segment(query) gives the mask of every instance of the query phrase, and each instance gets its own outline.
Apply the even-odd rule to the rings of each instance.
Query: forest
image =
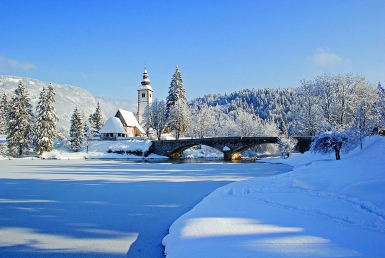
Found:
[[[362,144],[364,137],[376,133],[382,133],[385,127],[385,92],[380,82],[376,87],[367,82],[364,77],[350,74],[342,75],[323,74],[311,80],[301,80],[299,86],[295,88],[245,89],[227,94],[212,94],[188,101],[180,69],[176,67],[166,100],[155,99],[146,109],[141,122],[150,139],[160,139],[164,133],[171,133],[177,140],[181,137],[203,138],[209,137],[244,136],[280,136],[287,139],[281,145],[294,145],[289,141],[290,136],[335,136],[337,143],[345,146]],[[55,92],[51,84],[42,90],[35,114],[24,86],[21,82],[12,96],[3,96],[0,103],[0,134],[7,135],[8,153],[13,156],[21,156],[32,148],[40,155],[53,148],[53,140],[61,135],[56,132],[56,124],[59,119],[54,108]],[[76,107],[71,119],[70,132],[63,137],[68,139],[70,148],[74,151],[79,151],[83,146],[86,138],[92,135],[97,136],[99,129],[103,126],[104,118],[98,102],[95,112],[86,120]],[[335,149],[337,145],[332,145],[329,138],[323,145],[328,144],[331,149]]]

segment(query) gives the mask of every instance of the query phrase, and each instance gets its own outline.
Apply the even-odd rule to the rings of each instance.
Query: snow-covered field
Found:
[[[289,159],[271,159],[266,161],[273,163],[284,163],[293,167],[293,172],[280,174],[284,167],[269,172],[277,175],[261,178],[270,164],[187,164],[177,165],[165,162],[158,164],[129,164],[117,161],[96,161],[92,158],[144,158],[133,155],[106,153],[107,149],[131,151],[148,149],[148,143],[131,141],[111,142],[90,142],[89,152],[70,153],[63,145],[52,152],[45,154],[47,159],[62,159],[58,160],[38,160],[30,158],[8,160],[4,158],[0,162],[0,257],[69,257],[155,257],[161,253],[162,247],[159,239],[165,236],[163,242],[167,258],[186,257],[385,257],[385,158],[385,138],[376,136],[367,139],[362,150],[356,149],[336,162],[333,156],[321,156],[310,153],[292,155]],[[200,156],[191,151],[187,156]]]
[[[385,138],[377,136],[367,139],[363,150],[357,149],[347,155],[343,155],[341,161],[335,161],[333,156],[320,156],[309,153],[295,155],[288,159],[272,160],[270,162],[284,162],[295,167],[292,172],[271,177],[255,178],[230,184],[217,189],[191,210],[174,222],[164,240],[166,258],[183,257],[333,257],[385,257]]]
[[[67,156],[68,154],[60,152],[61,160],[51,159],[42,160],[29,158],[0,160],[0,257],[134,257],[163,257],[162,239],[166,235],[171,224],[179,217],[188,211],[214,190],[231,182],[247,179],[251,177],[288,172],[291,168],[285,165],[255,164],[250,163],[244,164],[206,163],[194,164],[173,164],[168,161],[153,164],[147,163],[129,163],[125,160],[88,160]],[[78,153],[80,158],[85,153]]]

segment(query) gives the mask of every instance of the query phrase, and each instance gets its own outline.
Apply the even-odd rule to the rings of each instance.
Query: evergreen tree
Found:
[[[282,117],[282,116],[280,117],[279,130],[281,135],[288,136],[288,132],[285,121],[284,120]]]
[[[187,103],[186,92],[184,86],[183,81],[180,70],[179,69],[176,65],[176,69],[171,81],[167,98],[166,99],[166,117],[168,120],[170,113],[170,109],[179,101],[184,104]]]
[[[84,127],[81,115],[77,107],[76,107],[73,114],[71,118],[70,135],[70,147],[73,151],[77,152],[81,149],[83,142],[84,135],[83,134]]]
[[[103,126],[105,122],[105,120],[101,110],[100,104],[98,101],[96,109],[94,113],[90,115],[89,120],[89,122],[92,128],[91,130],[91,134],[95,136],[98,135],[99,131]]]
[[[55,101],[55,92],[51,83],[46,90],[44,87],[40,94],[39,101],[36,107],[36,118],[34,143],[35,145],[35,150],[40,156],[46,151],[51,151],[54,145],[53,140],[56,135],[56,126],[58,119],[54,105]]]
[[[10,103],[8,114],[8,133],[7,140],[9,152],[11,156],[21,156],[27,152],[30,146],[29,146],[32,140],[32,121],[33,117],[32,108],[28,94],[23,83],[22,84],[21,80],[18,86]]]
[[[0,102],[0,135],[2,135],[7,134],[7,127],[8,109],[8,100],[6,95],[4,93],[3,96]]]

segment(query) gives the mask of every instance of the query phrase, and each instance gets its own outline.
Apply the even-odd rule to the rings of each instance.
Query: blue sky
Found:
[[[271,0],[239,1],[214,0],[210,1],[122,1],[112,0],[76,1],[2,0],[0,6],[0,74],[34,78],[44,81],[78,86],[86,89],[96,96],[108,96],[136,100],[136,91],[142,79],[143,68],[146,63],[155,97],[165,99],[176,64],[181,70],[188,99],[212,93],[227,93],[247,88],[297,87],[302,79],[311,79],[325,72],[345,74],[349,72],[365,76],[368,81],[375,85],[380,81],[385,86],[385,1],[332,0],[278,1]]]

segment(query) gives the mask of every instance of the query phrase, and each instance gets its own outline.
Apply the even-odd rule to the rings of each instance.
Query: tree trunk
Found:
[[[336,160],[340,160],[340,152],[342,145],[342,143],[338,143],[337,146],[334,147],[335,152]]]
[[[340,151],[339,150],[335,150],[335,152],[336,160],[340,160]]]

